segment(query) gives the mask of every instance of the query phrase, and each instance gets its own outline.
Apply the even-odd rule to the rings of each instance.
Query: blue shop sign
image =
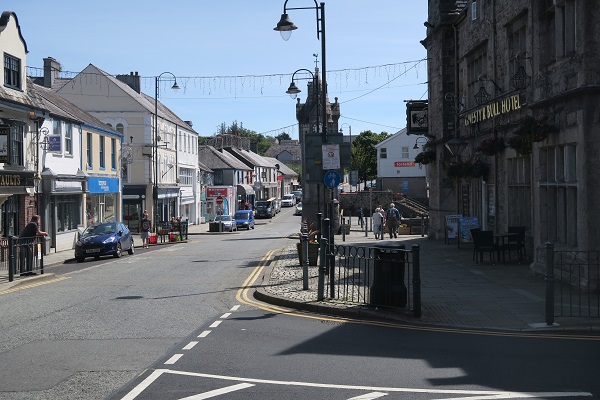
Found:
[[[120,186],[119,182],[119,178],[104,178],[90,177],[88,180],[88,191],[91,193],[118,193]]]
[[[59,135],[51,135],[47,137],[48,141],[48,151],[51,152],[61,152],[61,136]]]

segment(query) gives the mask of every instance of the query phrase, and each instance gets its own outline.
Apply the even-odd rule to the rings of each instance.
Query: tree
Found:
[[[229,127],[224,122],[219,126],[218,130],[218,134],[224,134],[233,135],[241,137],[248,138],[251,143],[256,143],[257,147],[257,152],[261,155],[265,155],[267,150],[271,147],[272,143],[263,135],[251,130],[247,129],[243,127],[243,123],[238,123],[237,121],[233,121]]]
[[[379,134],[374,133],[369,130],[360,133],[352,142],[351,152],[352,156],[351,165],[351,170],[357,170],[358,172],[359,181],[369,181],[377,178],[377,152],[375,147],[376,145],[390,136],[387,132],[382,132]]]
[[[276,137],[279,141],[286,140],[291,140],[291,138],[288,133],[284,132],[282,132],[282,133],[276,136]]]

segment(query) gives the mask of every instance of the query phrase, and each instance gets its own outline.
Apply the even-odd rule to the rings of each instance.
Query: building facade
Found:
[[[426,22],[427,36],[423,43],[428,52],[429,110],[429,129],[427,135],[437,154],[437,161],[427,166],[431,182],[431,207],[430,236],[444,238],[444,215],[457,214],[477,217],[482,228],[504,233],[509,226],[526,226],[527,252],[533,269],[542,271],[545,260],[545,242],[553,242],[558,250],[598,250],[600,211],[596,200],[600,190],[598,169],[600,146],[598,138],[600,109],[600,74],[597,67],[600,56],[600,31],[596,27],[600,12],[600,3],[569,0],[523,0],[467,1],[429,0],[429,16]]]

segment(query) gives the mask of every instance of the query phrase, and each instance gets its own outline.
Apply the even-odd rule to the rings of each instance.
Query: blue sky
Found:
[[[298,137],[295,116],[295,102],[286,93],[293,72],[302,68],[314,70],[316,59],[321,69],[321,43],[317,38],[316,10],[289,10],[288,15],[298,28],[287,42],[273,29],[281,17],[285,0],[174,0],[170,2],[149,0],[114,1],[11,0],[3,2],[3,11],[15,11],[28,49],[27,63],[29,67],[43,67],[43,58],[50,56],[61,62],[63,71],[79,72],[90,63],[113,75],[137,71],[142,77],[142,91],[154,96],[154,78],[167,70],[177,76],[181,90],[176,93],[169,90],[168,74],[163,75],[160,87],[160,100],[185,120],[191,120],[195,130],[203,136],[213,135],[221,123],[228,125],[235,120],[246,128],[271,136],[286,132],[294,138]],[[347,135],[350,125],[354,136],[365,130],[393,133],[406,126],[405,100],[427,99],[427,66],[424,60],[426,52],[420,42],[425,36],[424,22],[427,18],[427,2],[416,0],[327,0],[325,4],[327,79],[330,102],[337,96],[341,106],[340,124]],[[314,0],[288,0],[287,7],[314,7]],[[301,91],[300,99],[306,99],[306,79],[296,82]]]

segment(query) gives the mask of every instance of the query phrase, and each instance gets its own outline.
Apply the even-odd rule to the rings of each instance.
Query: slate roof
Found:
[[[284,176],[293,178],[298,176],[298,174],[293,170],[277,159],[272,157],[263,157],[266,159],[270,161],[273,165],[275,168],[275,164],[279,164],[279,170]]]
[[[301,161],[301,147],[298,143],[298,145],[273,145],[266,151],[266,155],[272,157],[276,158],[282,153],[286,151],[292,155],[294,160]]]
[[[238,159],[245,163],[249,168],[254,168],[255,166],[264,167],[268,167],[272,168],[274,167],[271,162],[267,160],[263,157],[256,153],[250,151],[237,148],[232,148],[228,147],[224,149]]]
[[[246,170],[251,169],[244,163],[229,153],[224,151],[222,152],[212,146],[204,145],[199,147],[199,158],[203,164],[213,170],[218,169],[231,169]]]

